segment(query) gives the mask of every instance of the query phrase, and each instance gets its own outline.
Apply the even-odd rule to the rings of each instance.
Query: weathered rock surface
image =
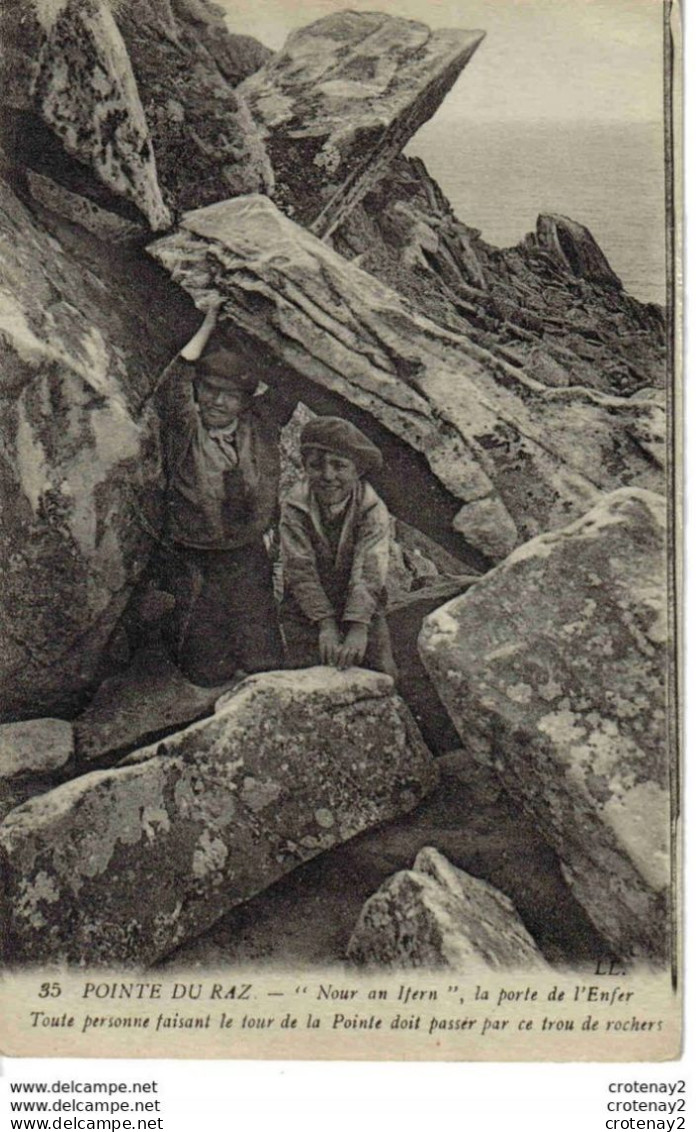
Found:
[[[50,790],[74,772],[74,742],[72,726],[69,722],[58,719],[37,719],[23,722],[0,725],[0,823],[4,820],[6,814],[32,797]]]
[[[99,677],[102,654],[151,551],[151,530],[158,530],[158,504],[161,478],[156,419],[142,404],[191,319],[189,305],[163,275],[145,261],[111,247],[107,260],[101,242],[58,222],[50,234],[7,187],[0,184],[0,344],[4,361],[0,390],[3,457],[0,467],[0,555],[4,567],[0,591],[0,718],[56,714],[76,706],[76,698]],[[183,324],[166,327],[174,315]]]
[[[117,195],[132,201],[146,217],[154,230],[166,229],[171,223],[171,215],[162,198],[149,131],[127,49],[106,0],[68,0],[58,6],[51,21],[48,6],[44,11],[47,25],[34,80],[34,97],[42,117],[58,136],[68,152],[93,169],[97,176]]]
[[[548,214],[539,217],[536,234],[538,247],[551,251],[557,258],[565,262],[569,271],[576,276],[594,281],[614,289],[621,289],[622,285],[621,281],[611,268],[606,258],[592,235],[586,227],[562,215]]]
[[[136,653],[126,670],[104,681],[87,708],[74,722],[76,748],[79,759],[86,763],[92,763],[116,752],[123,753],[153,740],[159,733],[185,725],[212,713],[215,703],[227,688],[198,687],[189,682],[161,650],[143,649]]]
[[[44,208],[66,220],[83,228],[105,243],[114,243],[118,244],[142,241],[144,234],[144,227],[101,207],[88,197],[71,191],[52,179],[41,174],[27,170],[27,185],[33,200]]]
[[[413,310],[398,294],[341,257],[283,215],[267,198],[251,196],[223,202],[185,215],[180,231],[155,242],[149,250],[200,305],[214,292],[224,300],[222,316],[268,346],[307,383],[316,383],[361,411],[360,424],[372,418],[426,460],[433,477],[459,507],[452,524],[468,544],[493,560],[503,558],[517,543],[585,512],[602,492],[633,482],[646,487],[663,487],[664,415],[657,404],[607,396],[585,389],[550,389],[472,342],[468,336],[447,331]]]
[[[396,158],[383,176],[331,236],[335,249],[406,296],[434,321],[463,334],[551,389],[578,385],[625,396],[666,384],[665,314],[653,304],[643,304],[627,294],[588,230],[565,217],[540,215],[536,230],[515,247],[501,250],[486,243],[479,232],[461,221],[421,160],[402,156]]]
[[[3,93],[0,126],[1,142],[17,163],[54,178],[72,190],[137,220],[138,212],[123,206],[131,200],[156,229],[168,226],[171,209],[196,207],[238,193],[271,190],[274,178],[258,130],[246,106],[233,89],[272,56],[270,51],[249,36],[232,36],[227,30],[221,10],[204,0],[85,0],[53,5],[31,0],[5,0],[0,11],[0,38],[3,43],[0,71]],[[54,148],[49,130],[41,131],[44,119],[61,141]],[[114,199],[99,187],[107,184]],[[79,160],[70,161],[62,147]]]
[[[395,874],[365,903],[347,948],[347,960],[359,968],[412,968],[464,970],[481,966],[501,970],[518,967],[526,970],[546,967],[545,961],[508,898],[490,885],[456,868],[434,848],[426,847],[419,852],[412,869]]]
[[[40,49],[44,34],[37,7],[25,0],[7,0],[0,8],[0,40],[4,48],[0,54],[0,82],[3,92],[3,99],[0,108],[0,126],[7,128],[8,112],[28,112],[33,106],[33,83]]]
[[[38,719],[29,721],[0,725],[0,781],[35,774],[51,774],[62,770],[74,755],[73,729],[69,722],[58,719]]]
[[[229,34],[220,9],[202,0],[124,0],[114,14],[125,41],[142,100],[157,163],[159,179],[168,200],[177,209],[191,209],[237,194],[271,191],[274,176],[259,132],[242,97],[233,88],[268,59],[272,53],[250,37]]]
[[[326,969],[344,960],[348,943],[365,902],[396,872],[410,870],[415,857],[425,847],[436,847],[457,868],[492,885],[508,897],[548,963],[564,967],[596,967],[597,960],[607,956],[607,946],[571,894],[561,874],[558,859],[513,798],[506,795],[495,772],[473,761],[469,752],[456,751],[436,760],[441,783],[410,813],[363,834],[309,861],[245,904],[236,907],[200,937],[183,946],[166,961],[175,969],[281,965],[297,970],[312,968]]]
[[[518,798],[560,856],[571,889],[616,954],[658,957],[665,955],[669,875],[670,767],[667,719],[668,638],[664,535],[666,508],[663,497],[637,490],[623,490],[606,497],[587,515],[566,528],[529,542],[469,591],[427,618],[420,638],[421,655],[461,736],[476,740],[512,795]]]
[[[423,24],[377,12],[344,11],[331,14],[291,34],[284,48],[241,85],[240,92],[261,128],[275,175],[275,198],[283,211],[321,236],[328,235],[381,176],[391,160],[439,106],[484,37],[483,31],[431,30]]]
[[[0,849],[5,854],[7,938],[11,960],[59,959],[75,963],[149,963],[213,923],[222,913],[260,891],[302,862],[378,823],[410,810],[437,782],[436,766],[388,677],[360,670],[311,669],[295,673],[273,673],[252,677],[222,700],[215,716],[136,754],[116,769],[92,772],[11,812],[0,829]]]

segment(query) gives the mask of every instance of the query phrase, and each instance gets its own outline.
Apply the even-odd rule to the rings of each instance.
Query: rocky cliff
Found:
[[[550,388],[581,386],[623,396],[650,395],[665,386],[666,370],[664,313],[660,307],[639,302],[626,293],[588,229],[564,217],[539,216],[536,229],[515,248],[494,248],[456,214],[420,159],[400,156],[393,160],[381,181],[369,192],[332,235],[332,244],[339,252],[405,295],[433,320],[459,332]]]
[[[567,216],[540,215],[535,231],[516,248],[496,249],[456,215],[423,164],[402,149],[445,97],[478,49],[483,32],[432,31],[422,24],[377,13],[339,12],[294,33],[277,55],[249,38],[232,36],[209,0],[7,0],[1,11],[0,345],[3,351],[0,552],[5,566],[0,637],[0,711],[5,721],[58,717],[2,734],[0,780],[12,784],[0,834],[10,864],[13,946],[17,955],[85,962],[97,924],[115,930],[102,958],[149,962],[315,854],[409,808],[434,784],[434,772],[405,705],[375,678],[322,673],[323,701],[304,699],[306,676],[276,675],[267,687],[287,693],[289,715],[277,727],[294,729],[295,705],[312,700],[319,781],[299,799],[278,751],[257,730],[270,717],[260,692],[241,725],[236,710],[188,686],[183,695],[159,662],[131,649],[123,618],[132,626],[135,594],[162,526],[160,423],[150,403],[159,373],[200,322],[200,309],[222,300],[219,338],[254,349],[272,396],[302,405],[285,435],[286,480],[297,463],[297,422],[307,410],[350,417],[382,447],[385,465],[376,485],[397,518],[390,591],[393,625],[406,624],[404,693],[422,711],[438,716],[423,723],[433,749],[441,752],[458,727],[468,766],[484,755],[550,845],[537,841],[537,911],[524,908],[524,924],[539,935],[560,892],[585,951],[566,942],[555,957],[613,951],[660,956],[665,940],[651,923],[665,908],[664,846],[658,837],[669,760],[666,734],[659,730],[665,645],[651,630],[663,562],[656,545],[665,489],[665,324],[662,310],[629,296],[590,232]],[[231,898],[225,869],[241,850],[228,821],[244,783],[220,752],[243,742],[248,763],[259,768],[245,811],[245,837],[263,839],[257,873]],[[415,621],[472,582],[472,574],[499,567],[457,601],[462,630],[433,631],[422,652],[451,715],[423,690],[425,677],[414,652]],[[353,729],[377,728],[382,746],[368,783],[347,781],[336,703]],[[532,640],[528,664],[541,672],[550,640],[558,672],[542,684],[528,669],[496,702],[498,742],[490,742],[492,692],[478,687],[471,657],[481,654],[495,696]],[[426,841],[448,852],[458,868],[476,861],[460,817],[455,831],[429,826]],[[554,714],[541,692],[582,677],[585,696]],[[86,774],[84,765],[160,738],[136,763]],[[133,916],[131,880],[150,884],[164,895],[150,915]],[[172,845],[182,831],[186,862],[179,888],[167,888]],[[437,896],[436,922],[454,894],[484,891],[460,877]],[[599,672],[613,701],[568,724],[569,713],[600,699]],[[602,639],[591,636],[588,608],[599,586]],[[176,794],[176,783],[201,779],[201,805]],[[613,873],[610,908],[597,878],[604,864]],[[532,743],[526,763],[515,742],[523,726]],[[624,605],[622,562],[634,589],[632,604]],[[649,720],[651,732],[635,737],[629,720]],[[638,759],[639,740],[649,744],[649,775]],[[61,732],[61,759],[51,761],[51,737]],[[650,568],[651,594],[632,567]],[[279,798],[267,829],[258,815]],[[524,609],[510,579],[525,580]],[[603,666],[607,647],[624,667]],[[467,951],[460,932],[447,954]],[[515,877],[515,901],[524,903],[526,889]],[[635,830],[651,830],[647,850]],[[292,754],[299,775],[305,750]]]

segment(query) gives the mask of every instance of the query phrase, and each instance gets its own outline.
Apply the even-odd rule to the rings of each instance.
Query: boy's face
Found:
[[[343,501],[350,495],[359,479],[358,468],[353,460],[333,452],[317,448],[307,450],[304,457],[304,467],[310,485],[320,503],[330,507]]]
[[[208,381],[203,377],[198,381],[196,392],[201,419],[205,428],[210,429],[219,429],[228,427],[233,424],[240,414],[247,406],[251,396],[238,385],[231,383],[227,385],[216,384]]]

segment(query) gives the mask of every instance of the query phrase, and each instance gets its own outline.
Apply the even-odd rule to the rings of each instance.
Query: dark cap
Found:
[[[353,424],[340,418],[326,416],[314,418],[303,427],[300,438],[300,446],[302,451],[313,448],[323,449],[353,460],[360,474],[372,474],[382,467],[382,455],[379,449]]]
[[[223,387],[236,386],[253,395],[257,387],[259,379],[252,362],[244,352],[237,352],[223,348],[217,348],[203,355],[196,365],[196,377],[198,381],[203,381],[207,384]]]

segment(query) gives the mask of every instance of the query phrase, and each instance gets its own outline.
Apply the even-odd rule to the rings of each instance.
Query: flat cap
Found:
[[[252,394],[256,391],[259,379],[252,360],[242,351],[237,352],[220,347],[203,354],[197,363],[196,370],[197,378],[211,384],[222,386],[235,385]]]
[[[379,449],[356,427],[352,423],[336,417],[323,416],[314,418],[303,427],[300,437],[300,446],[302,451],[312,448],[317,448],[330,451],[353,460],[360,474],[368,474],[378,471],[382,465],[382,455]]]

